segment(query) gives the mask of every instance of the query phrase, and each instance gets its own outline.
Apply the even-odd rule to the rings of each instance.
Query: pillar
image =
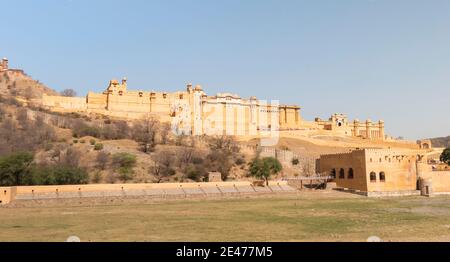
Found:
[[[366,138],[368,139],[372,139],[371,130],[372,123],[370,119],[369,118],[366,122]]]

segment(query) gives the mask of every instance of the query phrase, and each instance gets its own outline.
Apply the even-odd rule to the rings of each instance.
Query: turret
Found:
[[[188,83],[187,86],[187,91],[188,93],[192,93],[193,90],[192,85],[193,87],[192,83]]]
[[[366,137],[369,139],[373,138],[371,137],[372,135],[371,129],[372,125],[372,122],[369,118],[366,122]]]
[[[1,62],[1,69],[4,70],[8,70],[8,60],[7,58],[3,58]]]

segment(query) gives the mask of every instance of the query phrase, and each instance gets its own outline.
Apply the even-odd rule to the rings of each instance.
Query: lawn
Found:
[[[365,241],[370,236],[377,236],[386,241],[450,241],[450,196],[442,196],[433,198],[413,197],[374,199],[358,197],[344,193],[329,195],[318,193],[300,193],[296,195],[236,199],[208,200],[182,200],[162,201],[142,204],[134,202],[107,206],[11,208],[0,208],[0,241],[65,241],[68,236],[76,235],[83,241]]]

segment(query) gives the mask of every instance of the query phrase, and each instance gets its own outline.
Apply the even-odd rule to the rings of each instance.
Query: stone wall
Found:
[[[270,193],[285,192],[292,192],[296,190],[288,185],[286,181],[271,181],[269,187],[256,187],[250,182],[219,182],[197,183],[172,183],[150,184],[101,184],[79,185],[41,186],[0,187],[0,199],[2,205],[12,203],[16,201],[39,201],[65,199],[109,198],[141,197],[170,198],[197,196],[240,194]]]

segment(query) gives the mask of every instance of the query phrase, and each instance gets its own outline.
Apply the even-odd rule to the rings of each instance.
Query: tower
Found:
[[[7,58],[3,58],[1,64],[1,69],[4,70],[8,70],[8,60]]]

